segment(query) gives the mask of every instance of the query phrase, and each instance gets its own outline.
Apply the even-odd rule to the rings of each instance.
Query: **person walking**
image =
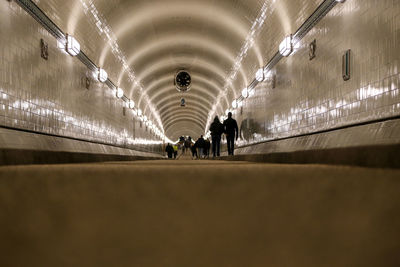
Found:
[[[205,143],[204,154],[205,158],[209,158],[211,143],[209,138],[208,137],[205,141]]]
[[[169,159],[171,159],[174,152],[174,150],[170,143],[167,144],[169,145],[167,145],[165,150],[167,153]]]
[[[219,157],[220,155],[220,148],[221,136],[224,131],[224,127],[222,123],[220,121],[217,115],[214,119],[213,123],[210,125],[210,129],[212,140],[212,147],[213,157]]]
[[[185,149],[185,152],[190,150],[192,146],[192,141],[190,135],[185,141],[184,145]]]
[[[195,144],[198,150],[198,156],[200,159],[204,157],[205,140],[204,139],[202,134],[198,139]]]
[[[178,151],[178,144],[175,144],[173,147],[174,153],[173,151],[174,159],[178,158],[177,157]]]
[[[196,159],[198,158],[197,149],[197,143],[196,143],[192,145],[191,148],[192,155],[192,159]]]
[[[232,118],[232,114],[230,111],[228,114],[228,118],[224,121],[223,126],[224,124],[224,131],[227,139],[228,153],[230,155],[234,155],[234,148],[235,136],[237,141],[238,137],[238,126],[236,120]]]

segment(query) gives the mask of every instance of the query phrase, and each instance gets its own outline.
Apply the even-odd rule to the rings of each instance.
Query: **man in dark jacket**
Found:
[[[168,143],[168,145],[166,147],[165,151],[167,152],[168,156],[168,158],[172,158],[173,152],[174,154],[174,149],[172,145]]]
[[[204,156],[205,141],[202,134],[201,136],[196,142],[196,146],[198,150],[198,157],[201,158]]]
[[[204,154],[205,158],[209,158],[211,143],[208,137],[205,141],[205,143]]]
[[[191,146],[192,158],[192,159],[196,159],[198,158],[197,151],[197,142]]]
[[[228,114],[228,118],[224,121],[223,126],[224,124],[224,131],[226,135],[227,140],[228,152],[229,155],[234,155],[234,147],[235,135],[236,137],[236,141],[238,138],[238,126],[236,120],[232,118],[232,114],[230,111]]]
[[[224,131],[224,127],[217,116],[216,116],[213,122],[210,126],[210,130],[212,139],[212,147],[213,157],[219,157],[220,155],[220,148],[221,136]]]

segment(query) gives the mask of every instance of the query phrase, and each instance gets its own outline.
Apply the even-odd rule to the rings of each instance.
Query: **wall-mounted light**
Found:
[[[292,53],[293,49],[292,39],[292,35],[290,35],[286,37],[285,38],[280,44],[279,47],[279,51],[281,55],[286,57],[290,55]]]
[[[141,114],[143,114],[141,109],[138,109],[137,112],[137,116],[139,116],[139,117],[143,115]]]
[[[143,116],[143,121],[145,122],[149,121],[148,120],[147,116]]]
[[[98,81],[102,82],[102,83],[106,82],[108,78],[108,74],[107,73],[104,69],[100,68],[98,70]]]
[[[133,100],[129,100],[128,105],[129,108],[132,109],[135,107],[135,102]]]
[[[66,50],[71,56],[75,56],[79,54],[80,52],[80,45],[78,41],[72,36],[71,35],[67,35],[67,39]]]
[[[232,108],[235,109],[238,107],[238,103],[236,99],[232,101]]]
[[[122,98],[124,94],[124,92],[122,88],[117,88],[116,95],[118,98]]]
[[[263,82],[264,80],[264,70],[265,69],[261,68],[256,72],[256,80],[259,82]]]
[[[250,95],[249,94],[248,88],[244,88],[242,91],[242,95],[245,99],[246,98]]]

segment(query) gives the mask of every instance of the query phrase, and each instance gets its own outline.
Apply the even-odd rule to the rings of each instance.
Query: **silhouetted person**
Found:
[[[204,153],[205,143],[205,141],[202,134],[198,140],[197,140],[195,144],[198,150],[198,157],[201,158],[203,157]]]
[[[224,124],[224,131],[227,139],[228,153],[230,155],[234,155],[234,148],[235,136],[237,141],[238,137],[238,126],[236,120],[232,118],[232,114],[230,111],[228,114],[228,118],[224,121],[223,126]]]
[[[197,159],[198,158],[197,149],[197,145],[196,143],[191,146],[192,156],[193,159]]]
[[[175,144],[173,147],[174,152],[173,150],[174,159],[178,158],[177,157],[178,151],[178,144]]]
[[[224,127],[222,123],[220,121],[217,115],[214,119],[213,123],[210,125],[210,129],[212,140],[212,147],[213,157],[219,157],[220,155],[220,148],[221,136],[224,131]]]
[[[190,149],[192,145],[192,141],[190,135],[185,141],[184,145],[185,149],[185,150],[189,150]]]
[[[172,156],[174,152],[174,148],[172,147],[170,143],[168,143],[168,145],[166,147],[165,151],[167,152],[168,158],[172,158]]]
[[[206,158],[209,158],[211,143],[208,137],[205,141],[205,143],[204,154]]]

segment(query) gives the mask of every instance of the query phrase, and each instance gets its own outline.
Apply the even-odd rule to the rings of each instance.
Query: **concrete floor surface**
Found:
[[[200,160],[119,162],[95,164],[18,166],[0,167],[0,248],[1,252],[0,266],[232,266],[380,266],[400,266],[400,170],[390,170],[318,165],[282,165]]]

